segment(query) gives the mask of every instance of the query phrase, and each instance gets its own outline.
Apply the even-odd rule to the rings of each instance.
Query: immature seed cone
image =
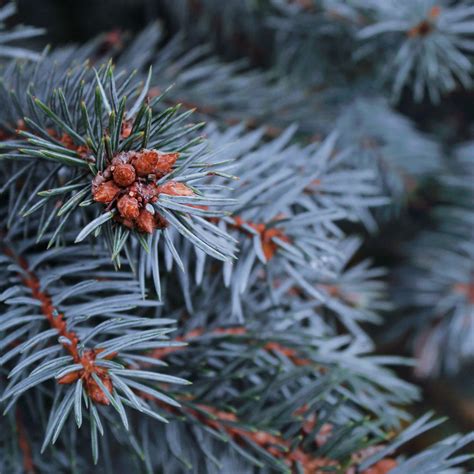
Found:
[[[95,201],[106,204],[110,203],[121,189],[112,181],[106,181],[99,185],[93,193],[93,197]]]
[[[145,177],[154,172],[158,161],[159,153],[154,150],[145,150],[138,152],[133,160],[133,165],[138,175],[138,176]]]
[[[167,228],[169,224],[165,217],[164,217],[158,213],[155,213],[155,217],[154,215],[155,220],[155,224],[156,228],[163,229]]]
[[[100,386],[96,383],[94,379],[90,378],[86,381],[86,386],[87,392],[91,399],[95,402],[104,405],[109,405],[110,402],[106,395]],[[112,394],[113,386],[111,380],[109,376],[104,374],[98,374],[103,384],[108,391]]]
[[[119,200],[117,204],[118,211],[122,217],[126,219],[133,220],[138,217],[140,212],[139,207],[138,201],[134,198],[127,195],[123,195]]]
[[[164,176],[168,174],[172,171],[172,168],[179,156],[179,153],[173,153],[163,154],[159,153],[158,158],[154,172],[158,178]]]
[[[121,133],[122,138],[128,138],[131,134],[133,126],[133,122],[130,120],[122,122]]]
[[[81,374],[81,371],[75,371],[69,373],[58,379],[58,383],[61,384],[70,384],[76,381],[80,378]]]
[[[136,177],[135,169],[132,165],[128,164],[119,164],[114,168],[113,173],[113,179],[116,184],[120,186],[125,187],[131,185],[135,181]]]
[[[169,181],[162,185],[158,189],[160,193],[177,196],[190,196],[194,194],[194,192],[188,186],[183,183],[173,181]]]
[[[136,221],[136,225],[141,232],[152,234],[156,226],[154,215],[145,209],[142,209]]]
[[[289,242],[289,239],[283,233],[280,229],[272,228],[268,229],[265,229],[261,235],[262,246],[264,254],[268,262],[274,256],[278,249],[277,244],[272,240],[274,236],[286,242]]]

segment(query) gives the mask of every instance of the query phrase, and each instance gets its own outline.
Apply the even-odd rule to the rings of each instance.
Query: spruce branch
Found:
[[[12,364],[8,377],[10,381],[3,391],[2,398],[8,412],[17,402],[20,396],[49,380],[56,380],[53,407],[46,430],[42,451],[50,443],[56,441],[68,417],[73,413],[78,427],[82,426],[83,412],[88,413],[91,423],[100,426],[100,413],[96,407],[102,405],[112,405],[127,430],[128,424],[125,406],[130,406],[142,413],[146,413],[162,421],[167,421],[134,395],[134,379],[145,381],[140,386],[144,391],[149,383],[183,384],[188,382],[179,377],[153,371],[135,369],[134,353],[169,345],[167,338],[172,320],[160,318],[152,319],[128,315],[127,311],[136,307],[152,307],[157,305],[142,300],[136,284],[122,277],[114,282],[112,272],[103,280],[84,280],[85,273],[96,270],[99,279],[108,260],[103,253],[99,258],[88,259],[87,248],[54,249],[45,254],[35,253],[32,244],[19,255],[9,238],[4,238],[2,244],[2,265],[5,276],[2,287],[1,299],[6,308],[0,327],[3,333],[1,363]],[[165,403],[178,404],[173,399],[163,394],[161,398]],[[96,317],[104,320],[91,326],[82,322],[96,321]],[[90,296],[103,294],[102,301],[97,302]],[[93,452],[97,454],[97,439],[93,439]],[[14,287],[4,286],[10,281],[16,282]],[[122,292],[129,287],[129,294]],[[49,330],[43,323],[48,322]]]
[[[15,46],[10,46],[9,43],[39,36],[44,33],[44,29],[20,25],[13,29],[9,30],[5,30],[5,20],[7,20],[16,13],[16,6],[14,2],[9,2],[0,8],[0,57],[5,58],[12,58],[30,60],[38,60],[41,56],[37,53],[26,48]]]
[[[474,358],[471,341],[471,335],[474,322],[474,240],[474,193],[471,183],[471,178],[474,174],[474,162],[471,144],[468,143],[458,147],[452,159],[450,172],[443,175],[440,179],[440,192],[431,213],[433,222],[430,228],[423,230],[414,241],[406,246],[407,261],[397,269],[396,276],[397,285],[394,290],[394,298],[400,301],[398,307],[408,312],[408,317],[398,320],[392,338],[410,329],[414,329],[409,339],[411,348],[418,361],[416,372],[420,377],[432,377],[441,373],[456,374]]]
[[[394,199],[396,210],[418,185],[441,169],[440,146],[382,100],[364,99],[375,91],[365,78],[352,80],[378,65],[348,61],[358,30],[373,32],[383,7],[376,2],[262,0],[257,2],[229,1],[223,16],[221,2],[180,0],[166,3],[171,12],[177,9],[192,33],[165,40],[160,25],[150,25],[126,48],[116,33],[84,45],[45,52],[38,61],[5,63],[0,84],[0,157],[3,231],[0,249],[0,361],[0,389],[5,402],[5,429],[0,434],[0,471],[88,472],[99,457],[105,471],[192,473],[340,472],[346,474],[412,473],[419,465],[427,471],[455,469],[469,460],[459,452],[473,437],[453,437],[406,459],[400,446],[439,424],[430,413],[413,422],[406,407],[419,397],[419,389],[399,378],[392,368],[414,363],[406,358],[376,354],[366,328],[391,308],[386,299],[385,270],[361,258],[360,239],[347,234],[361,225],[375,231],[374,213]],[[413,256],[411,306],[431,311],[436,296],[436,315],[443,313],[449,338],[464,343],[452,326],[452,316],[469,308],[472,292],[470,269],[472,218],[472,191],[463,178],[470,170],[469,159],[459,159],[440,181],[440,202],[432,215],[437,230],[421,238]],[[442,13],[457,30],[448,35],[458,51],[471,49],[466,8],[443,7],[430,22],[420,21],[397,38],[429,46]],[[204,33],[211,19],[216,38],[242,34],[245,45],[232,41],[234,52],[253,49],[271,71],[255,71],[247,61],[225,62],[193,36]],[[438,63],[444,81],[464,75],[443,56]],[[336,40],[345,66],[331,68]],[[432,98],[447,89],[429,75]],[[189,121],[197,115],[209,122],[206,126]]]
[[[31,160],[42,159],[64,165],[62,182],[53,186],[57,174],[50,177],[47,188],[36,192],[43,198],[31,206],[24,206],[24,213],[29,214],[45,206],[60,219],[60,228],[67,228],[67,220],[80,211],[89,215],[90,220],[78,235],[77,241],[81,241],[93,232],[97,235],[102,230],[116,260],[131,235],[135,235],[140,243],[148,247],[146,235],[151,234],[158,228],[174,227],[203,251],[223,260],[234,257],[234,249],[231,241],[222,235],[217,236],[212,225],[201,226],[194,215],[218,216],[226,212],[219,209],[233,204],[231,199],[201,192],[198,181],[218,172],[207,163],[205,149],[193,133],[201,126],[184,123],[189,114],[178,114],[178,106],[154,113],[153,109],[162,97],[147,100],[150,74],[145,85],[135,84],[121,72],[115,77],[110,63],[97,71],[76,68],[71,70],[62,88],[54,89],[49,97],[43,101],[30,95],[29,117],[25,116],[26,129],[18,132],[27,142],[16,144],[21,154]],[[105,213],[93,216],[88,208],[95,202],[105,204]],[[5,153],[4,159],[17,159],[17,154]],[[59,197],[63,201],[57,210],[53,210]],[[60,237],[61,232],[57,232],[50,244]],[[189,180],[194,180],[190,186],[185,183]]]
[[[353,148],[353,161],[363,166],[373,169],[378,183],[381,188],[391,199],[392,206],[384,208],[380,213],[388,216],[400,213],[403,207],[417,189],[421,188],[424,181],[440,172],[442,165],[442,154],[439,144],[430,136],[420,132],[409,119],[391,109],[387,101],[380,97],[371,99],[360,97],[347,107],[338,119],[336,127],[340,134],[342,145]],[[367,225],[369,229],[375,229],[375,223],[367,216]]]
[[[291,143],[296,129],[290,128],[280,138],[258,145],[259,133],[243,134],[239,126],[225,133],[209,128],[208,136],[213,148],[217,150],[231,138],[236,142],[229,152],[233,162],[232,172],[240,178],[230,193],[236,200],[236,204],[230,208],[231,216],[216,219],[221,230],[236,239],[243,257],[232,264],[224,262],[210,287],[214,288],[221,280],[231,291],[232,315],[243,321],[242,301],[253,286],[261,285],[273,292],[272,299],[275,304],[289,287],[303,289],[321,302],[323,295],[312,284],[318,279],[323,280],[330,275],[339,273],[336,269],[344,257],[341,242],[345,239],[339,223],[345,219],[359,221],[367,212],[367,207],[383,205],[387,200],[380,195],[372,170],[358,169],[349,161],[349,149],[339,149],[337,134],[332,134],[323,143],[300,147]],[[165,254],[165,264],[169,271],[174,261],[190,275],[194,274],[198,286],[206,274],[217,273],[206,269],[217,268],[200,253],[196,253],[199,262],[195,265],[192,249],[175,234],[170,234],[177,251],[172,255]],[[189,300],[191,296],[191,282],[182,280],[183,290]],[[216,176],[211,185],[223,186],[226,181]],[[349,175],[354,181],[349,194],[345,182]],[[281,285],[285,278],[282,291],[272,289]],[[150,275],[150,270],[143,269],[144,274]]]
[[[336,414],[343,415],[345,402],[335,402],[333,408],[325,405],[320,397],[312,399],[308,385],[312,383],[301,369],[291,376],[288,361],[301,368],[300,359],[293,360],[294,350],[273,342],[264,342],[276,337],[289,343],[288,334],[264,334],[240,327],[230,327],[207,330],[200,328],[192,330],[179,339],[190,343],[186,348],[154,351],[153,356],[169,358],[179,365],[181,360],[190,369],[189,360],[196,361],[196,368],[205,360],[199,354],[211,346],[216,357],[240,357],[240,363],[232,363],[234,374],[216,359],[202,380],[196,371],[194,388],[185,395],[179,396],[183,405],[179,408],[170,408],[179,417],[164,428],[163,436],[169,439],[189,439],[185,445],[171,445],[171,452],[148,458],[150,465],[173,465],[173,460],[193,469],[196,449],[202,450],[203,457],[210,463],[217,462],[221,469],[231,454],[227,453],[222,457],[222,447],[217,446],[210,440],[225,441],[231,451],[235,450],[245,461],[266,473],[265,469],[283,472],[299,467],[304,470],[325,466],[337,467],[341,472],[349,473],[357,466],[365,473],[386,472],[400,463],[387,455],[409,440],[440,423],[428,414],[394,438],[392,434],[382,438],[379,430],[370,433],[371,443],[366,440],[368,426],[354,422],[350,429]],[[257,349],[281,354],[281,358],[275,359],[276,367],[281,364],[282,377],[277,376],[266,383],[258,379],[263,376],[262,365],[272,364],[272,357],[257,358],[255,349],[244,352],[238,347],[241,343],[254,347],[257,340]],[[327,365],[320,359],[316,377],[320,381],[313,386],[317,393],[325,393],[325,402],[330,398],[327,385],[346,383],[334,374],[335,366]],[[218,380],[222,383],[226,377],[228,382],[254,386],[250,389],[240,389],[238,394],[215,386]],[[298,377],[302,377],[304,389],[299,395],[294,384]],[[288,444],[293,434],[300,433],[299,442]],[[204,427],[211,438],[196,434]],[[248,370],[251,364],[261,368],[254,371]],[[308,345],[299,347],[308,354]],[[185,354],[190,350],[193,354],[191,359]],[[285,396],[279,398],[280,389]],[[452,463],[462,462],[453,458]],[[214,373],[222,369],[222,375]]]
[[[383,77],[392,83],[392,93],[394,100],[398,101],[405,87],[411,87],[415,101],[421,101],[426,93],[432,102],[439,102],[442,95],[456,88],[459,84],[466,88],[472,87],[472,69],[471,60],[473,49],[472,37],[474,33],[473,8],[465,2],[429,1],[412,1],[375,3],[369,10],[373,17],[371,24],[361,29],[358,35],[359,39],[371,41],[364,48],[364,55],[375,53],[378,49],[374,38],[380,38],[387,64],[381,67]]]

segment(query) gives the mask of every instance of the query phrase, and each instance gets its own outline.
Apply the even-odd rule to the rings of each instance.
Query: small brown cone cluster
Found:
[[[92,184],[92,191],[94,200],[107,205],[107,209],[117,209],[116,220],[127,227],[136,229],[144,233],[153,233],[154,229],[166,227],[167,223],[163,217],[154,211],[152,204],[156,202],[160,193],[178,196],[189,196],[194,193],[189,187],[182,183],[172,181],[168,181],[158,187],[156,181],[170,173],[179,155],[178,153],[162,153],[156,150],[149,150],[145,149],[138,152],[134,151],[123,152],[116,155],[106,169],[95,177]]]

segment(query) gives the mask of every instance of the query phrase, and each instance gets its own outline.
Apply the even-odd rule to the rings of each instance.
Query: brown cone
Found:
[[[93,197],[95,201],[107,204],[111,202],[120,190],[120,188],[112,181],[106,181],[99,185],[93,193]]]
[[[117,204],[118,211],[123,218],[131,220],[136,219],[139,215],[140,211],[139,210],[138,200],[134,198],[127,195],[123,195],[119,200]]]
[[[156,227],[155,222],[154,215],[147,210],[143,209],[136,220],[136,225],[141,232],[152,234]]]
[[[162,185],[158,189],[160,193],[177,196],[191,196],[195,193],[188,186],[183,183],[173,181],[169,181]]]
[[[148,175],[153,173],[156,167],[158,160],[159,155],[157,151],[153,150],[143,150],[137,154],[133,160],[133,165],[138,175],[139,176],[144,177]]]
[[[158,158],[154,172],[158,178],[169,174],[172,170],[172,168],[179,156],[179,153],[173,153],[163,154],[159,153]]]
[[[132,165],[128,164],[119,164],[114,168],[113,172],[113,176],[114,182],[120,186],[125,187],[131,185],[135,181],[136,177],[135,169]]]

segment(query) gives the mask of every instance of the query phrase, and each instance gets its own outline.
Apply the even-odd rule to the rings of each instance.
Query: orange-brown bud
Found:
[[[163,229],[167,228],[169,224],[165,217],[164,217],[158,213],[155,213],[155,217],[154,215],[155,220],[155,224],[156,228]]]
[[[131,185],[135,181],[136,177],[135,169],[132,165],[128,164],[120,164],[114,167],[113,173],[113,177],[114,181],[117,185],[125,187]]]
[[[119,200],[117,204],[118,211],[122,217],[126,219],[133,220],[138,217],[140,212],[138,203],[137,199],[134,198],[127,195],[123,195]]]
[[[143,177],[153,173],[155,170],[158,161],[159,153],[155,150],[146,150],[136,153],[135,157],[133,160],[133,165],[138,175]]]
[[[158,158],[154,172],[159,178],[168,174],[172,171],[172,168],[179,157],[179,153],[173,153],[163,154],[159,153]]]
[[[130,120],[122,122],[121,133],[122,138],[128,138],[131,134],[133,126],[133,122]]]
[[[58,379],[58,383],[61,384],[70,384],[76,381],[80,378],[81,374],[80,370],[72,372],[71,372]]]
[[[265,229],[261,234],[262,245],[263,251],[267,261],[271,260],[277,251],[278,247],[276,243],[271,238],[276,237],[285,242],[289,242],[289,238],[279,229],[273,228]]]
[[[136,220],[136,225],[141,232],[152,234],[156,226],[154,215],[146,209],[143,209]]]
[[[109,405],[110,402],[107,396],[104,392],[94,380],[91,378],[87,381],[86,386],[87,392],[90,397],[94,402],[105,405]],[[108,375],[99,375],[101,381],[108,391],[112,393],[113,388],[111,380]]]
[[[71,149],[74,148],[74,142],[71,136],[65,133],[64,132],[60,138],[60,140],[66,147],[67,148]]]
[[[191,188],[183,183],[173,181],[169,181],[164,184],[158,187],[159,193],[177,196],[190,196],[194,194]]]
[[[112,181],[106,181],[99,185],[95,191],[93,191],[93,197],[95,201],[107,204],[111,202],[120,190],[120,188]]]

